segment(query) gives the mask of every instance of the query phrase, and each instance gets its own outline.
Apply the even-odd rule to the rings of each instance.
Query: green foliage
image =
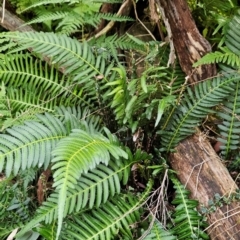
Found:
[[[89,25],[96,28],[101,21],[103,19],[111,21],[132,21],[133,19],[127,16],[120,16],[116,14],[104,13],[98,13],[100,7],[103,2],[111,3],[115,3],[118,1],[100,1],[92,0],[94,1],[80,0],[68,0],[64,1],[60,0],[34,1],[27,0],[23,1],[21,0],[17,0],[16,4],[18,8],[18,13],[23,13],[31,11],[36,17],[32,20],[30,20],[27,24],[43,23],[48,31],[54,31],[59,33],[63,33],[68,35],[72,34],[76,32],[82,32],[83,35],[85,30]]]
[[[226,1],[216,0],[206,1],[208,0],[202,0],[198,1],[188,0],[189,5],[192,10],[192,14],[199,28],[202,32],[203,36],[219,46],[222,46],[225,38],[225,35],[228,24],[235,12],[238,7],[238,3],[237,0],[230,0]]]
[[[180,184],[178,180],[174,179],[171,180],[174,182],[174,187],[176,190],[176,194],[175,198],[172,202],[175,206],[176,204],[175,212],[173,215],[175,225],[173,229],[174,233],[178,236],[178,239],[209,239],[207,234],[202,231],[199,227],[200,226],[201,228],[205,224],[201,222],[202,216],[197,212],[196,208],[198,204],[199,203],[195,200],[189,199],[189,196],[188,198],[190,192],[184,188],[184,186]]]
[[[196,67],[203,64],[220,63],[224,63],[230,66],[235,68],[240,66],[240,60],[239,55],[236,54],[231,51],[226,47],[224,47],[220,48],[221,52],[217,51],[210,53],[206,54],[206,55],[193,64],[193,67]]]
[[[153,226],[150,231],[150,233],[143,239],[146,240],[174,240],[178,239],[174,236],[173,236],[171,232],[169,231],[164,230],[164,229],[160,222],[156,220],[155,219]]]
[[[238,29],[239,31],[240,27],[239,22],[240,14],[240,10],[238,10],[229,24],[226,35],[226,41],[225,41],[228,48],[233,52],[239,56],[240,54],[240,48],[239,41],[240,37]]]
[[[131,21],[130,17],[120,17],[116,15],[98,13],[101,2],[114,3],[118,1],[87,1],[69,0],[25,1],[12,0],[23,14],[29,13],[35,15],[30,24],[44,22],[43,30],[52,32],[5,32],[0,34],[1,54],[0,69],[1,88],[0,95],[0,122],[1,126],[0,143],[0,172],[4,172],[4,181],[0,181],[1,230],[0,236],[5,239],[15,228],[22,228],[15,239],[36,239],[40,237],[47,239],[131,239],[139,238],[144,231],[146,235],[146,239],[186,239],[208,239],[202,229],[202,218],[195,209],[198,203],[194,200],[189,199],[189,192],[173,178],[176,197],[173,203],[176,207],[171,216],[174,221],[173,228],[169,223],[164,225],[154,218],[153,228],[149,230],[150,218],[141,223],[142,219],[150,209],[144,207],[152,200],[151,189],[162,180],[162,169],[167,168],[161,160],[163,155],[172,150],[181,140],[195,132],[196,128],[207,115],[219,109],[224,110],[217,114],[223,121],[219,124],[223,154],[229,157],[239,146],[238,115],[239,77],[235,70],[239,65],[238,33],[234,28],[238,20],[238,14],[230,23],[226,38],[226,47],[220,48],[221,52],[207,55],[196,64],[220,63],[229,64],[232,69],[223,65],[223,71],[215,78],[198,84],[193,89],[185,86],[187,81],[177,61],[174,66],[168,67],[169,45],[155,41],[145,42],[134,36],[126,34],[119,37],[117,34],[95,38],[83,42],[68,36],[79,31],[83,40],[89,32],[89,26],[97,26],[101,19],[112,21]],[[44,189],[44,203],[37,202],[33,191],[43,171],[50,170],[52,184]],[[223,2],[219,13],[222,17],[235,6]],[[217,106],[226,102],[225,106]],[[139,186],[146,189],[140,191]],[[212,9],[216,8],[210,4]]]
[[[164,130],[158,132],[161,134],[164,148],[164,150],[170,151],[175,147],[178,142],[195,132],[195,129],[200,123],[209,113],[213,112],[212,107],[218,105],[222,100],[228,96],[230,92],[234,91],[236,81],[239,81],[239,76],[234,74],[226,75],[223,74],[223,76],[219,76],[213,79],[204,81],[200,83],[195,87],[194,92],[191,88],[187,88],[187,93],[185,94],[180,106],[176,109],[170,120],[168,124]]]

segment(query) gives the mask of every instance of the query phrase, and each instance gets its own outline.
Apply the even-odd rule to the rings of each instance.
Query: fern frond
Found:
[[[165,150],[169,151],[175,147],[181,140],[195,132],[195,127],[206,117],[208,113],[212,112],[212,107],[218,105],[230,92],[234,91],[236,81],[239,81],[239,76],[232,74],[227,75],[221,77],[217,77],[212,80],[208,80],[200,83],[196,86],[194,90],[187,88],[187,94],[185,94],[184,99],[181,104],[175,112],[172,117],[165,131],[160,131],[162,138],[163,143]]]
[[[222,119],[222,123],[217,126],[220,130],[220,136],[222,136],[217,139],[223,144],[219,147],[222,149],[222,153],[225,158],[228,158],[230,153],[233,153],[235,149],[236,150],[238,149],[240,141],[240,132],[239,128],[240,124],[240,83],[236,81],[234,92],[230,95],[228,97],[221,107],[219,113],[218,111],[218,116]]]
[[[104,163],[107,165],[110,159],[110,154],[117,159],[121,157],[127,158],[127,154],[118,146],[117,146],[102,135],[98,133],[94,133],[90,134],[82,130],[78,130],[76,129],[67,137],[59,142],[57,146],[52,153],[54,157],[52,160],[53,165],[52,169],[56,171],[53,173],[54,181],[54,187],[59,190],[58,213],[58,231],[57,236],[59,236],[62,224],[63,219],[66,196],[69,189],[73,189],[76,184],[77,184],[77,180],[82,173],[86,173],[90,170],[96,167],[97,164]]]
[[[55,113],[54,115],[60,119],[70,132],[71,129],[82,129],[89,132],[93,132],[97,131],[101,132],[100,120],[101,120],[99,116],[96,116],[92,114],[88,108],[84,108],[81,106],[74,105],[76,106],[70,107],[63,106],[57,107],[55,109]]]
[[[174,183],[174,187],[176,190],[176,196],[172,203],[176,205],[175,212],[173,215],[175,224],[175,226],[173,229],[174,234],[177,235],[179,240],[184,239],[199,239],[203,236],[203,239],[209,239],[207,234],[205,233],[200,229],[202,216],[197,212],[196,208],[198,205],[198,201],[189,199],[189,195],[190,193],[189,191],[185,189],[183,185],[181,185],[179,181],[175,179],[172,179],[173,183]]]
[[[171,232],[164,229],[160,222],[157,220],[155,220],[152,228],[150,231],[150,233],[143,239],[146,240],[175,240],[178,239],[174,236],[173,236]]]
[[[36,228],[36,231],[43,237],[45,238],[43,239],[50,240],[55,240],[56,238],[56,222],[55,222],[50,225],[41,225]],[[23,238],[22,236],[21,238]],[[18,240],[17,238],[16,240]]]
[[[63,35],[58,35],[51,33],[9,33],[9,35],[0,35],[0,38],[16,39],[14,40],[20,47],[11,51],[16,52],[22,49],[26,49],[30,48],[39,55],[47,59],[48,63],[56,66],[64,72],[64,74],[69,76],[73,84],[78,84],[78,87],[80,87],[82,96],[89,101],[97,101],[99,105],[101,96],[99,92],[101,87],[100,84],[108,82],[113,76],[111,71],[112,65],[110,64],[106,65],[106,60],[99,56],[95,56],[87,43],[81,43],[76,40]],[[101,82],[97,79],[101,76]]]
[[[62,19],[69,15],[70,14],[66,11],[64,12],[63,10],[62,12],[56,11],[57,12],[53,12],[42,14],[38,17],[34,18],[33,20],[29,21],[25,24],[22,26],[26,25],[30,25],[36,23],[41,23],[47,21],[51,21],[49,20],[53,21]]]
[[[240,25],[239,23],[240,19],[240,10],[238,10],[236,14],[235,14],[233,18],[230,22],[228,26],[228,28],[226,32],[226,39],[225,41],[226,45],[231,51],[239,56],[240,54],[240,33],[239,35]]]
[[[17,54],[15,55],[9,55],[5,56],[3,60],[0,64],[0,77],[2,81],[4,81],[5,85],[9,85],[17,88],[21,87],[25,89],[38,90],[39,93],[37,95],[43,96],[47,94],[54,100],[53,96],[59,96],[60,94],[64,97],[67,97],[71,99],[76,98],[74,99],[81,102],[81,90],[72,82],[70,78],[66,78],[65,76],[61,76],[57,70],[55,70],[53,66],[49,67],[49,65],[38,60],[34,60],[31,56],[25,56],[21,54]],[[42,101],[46,101],[42,96]]]
[[[86,213],[82,213],[74,216],[70,219],[68,219],[66,226],[65,225],[61,236],[65,239],[73,238],[78,236],[78,239],[102,239],[100,240],[110,239],[116,236],[122,236],[124,240],[133,237],[129,226],[139,221],[139,209],[141,205],[146,198],[149,194],[151,190],[152,185],[152,181],[150,180],[147,186],[146,190],[138,200],[130,194],[120,195],[116,198],[111,199],[100,207],[101,208],[94,209]]]
[[[132,235],[129,226],[139,221],[139,217],[138,211],[135,211],[136,206],[138,206],[138,201],[129,194],[124,196],[120,196],[116,199],[112,199],[98,209],[94,209],[88,213],[84,213],[79,215],[72,216],[72,219],[68,219],[65,225],[61,234],[61,239],[75,239],[76,237],[83,240],[86,239],[99,239],[104,240],[113,238],[115,236],[122,236],[126,238],[132,238]]]
[[[40,123],[35,121],[27,121],[24,125],[20,126],[16,126],[8,129],[6,129],[7,134],[0,134],[0,173],[4,169],[8,177],[11,173],[12,174],[16,175],[20,169],[25,170],[25,169],[37,166],[40,167],[44,165],[44,168],[47,168],[50,162],[52,149],[55,148],[57,141],[66,136],[67,132],[62,123],[57,119],[47,114],[44,116],[38,116],[38,118],[44,123]]]
[[[86,42],[85,43],[81,43],[74,39],[68,37],[64,35],[57,35],[53,33],[47,33],[27,32],[23,33],[17,32],[10,32],[4,35],[1,33],[0,38],[4,39],[13,40],[19,45],[19,48],[11,50],[13,52],[17,52],[21,49],[26,49],[31,48],[33,51],[50,60],[52,64],[56,64],[60,68],[62,69],[64,73],[73,76],[73,81],[77,81],[81,83],[80,79],[84,77],[85,82],[98,75],[103,75],[103,80],[107,81],[105,74],[106,70],[105,67],[106,67],[104,59],[99,58],[95,58],[95,57]]]
[[[67,34],[68,35],[77,31],[87,25],[88,25],[92,26],[96,28],[99,23],[100,23],[102,19],[105,19],[111,21],[116,21],[120,22],[127,21],[133,21],[133,19],[127,16],[119,16],[116,14],[105,14],[101,13],[95,14],[81,14],[81,15],[75,12],[70,12],[67,16],[66,15],[58,25],[56,29],[59,32],[63,34]]]
[[[196,67],[204,64],[219,63],[225,63],[233,67],[240,67],[240,57],[231,51],[226,47],[219,48],[222,50],[222,52],[218,51],[217,51],[210,53],[207,54],[195,63],[194,62],[193,67]]]
[[[53,4],[64,4],[62,3],[74,4],[79,2],[79,0],[44,0],[40,1],[33,1],[33,3],[31,4],[28,5],[30,6],[26,6],[20,2],[21,3],[17,6],[20,8],[20,13],[22,13],[34,8],[39,7],[44,5]]]
[[[149,159],[149,157],[146,153],[142,153],[139,149],[132,157],[131,151],[127,150],[128,156],[128,160],[118,159],[120,160],[110,160],[107,167],[103,164],[98,165],[95,169],[91,170],[86,174],[82,174],[82,175],[77,181],[77,183],[74,189],[69,189],[66,199],[64,217],[72,213],[75,213],[81,211],[85,208],[90,208],[95,207],[99,204],[105,203],[109,197],[115,196],[120,190],[119,188],[120,184],[127,184],[130,174],[130,168],[134,162],[138,162],[142,160]],[[19,234],[21,235],[30,230],[34,227],[41,222],[45,222],[45,224],[50,224],[55,221],[56,221],[57,217],[59,193],[55,191],[43,204],[37,211],[36,216],[23,228]]]

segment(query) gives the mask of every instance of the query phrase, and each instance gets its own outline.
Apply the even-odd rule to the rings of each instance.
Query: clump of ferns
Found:
[[[239,81],[236,81],[230,95],[226,97],[222,103],[218,107],[216,116],[217,116],[221,124],[218,124],[219,134],[216,141],[219,141],[220,151],[221,149],[221,155],[224,159],[229,160],[236,155],[240,145],[240,133],[239,129],[240,123],[240,114],[239,110],[240,104],[240,97],[239,99],[240,90]],[[225,41],[225,46],[220,48],[221,51],[218,51],[208,54],[198,61],[194,66],[198,66],[202,64],[218,63],[221,70],[220,74],[222,74],[226,80],[226,78],[230,78],[234,76],[236,79],[239,78],[240,58],[240,50],[239,41],[240,37],[239,32],[235,29],[240,29],[239,23],[240,15],[239,9],[233,18],[229,23],[226,30]]]
[[[80,32],[80,38],[83,39],[86,37],[83,35],[89,31],[85,31],[90,27],[96,28],[103,18],[109,21],[132,21],[133,19],[127,16],[120,16],[116,14],[104,13],[99,13],[99,9],[104,1],[99,2],[97,1],[92,1],[90,2],[85,0],[83,1],[78,0],[64,1],[59,0],[54,2],[48,1],[17,1],[18,11],[19,13],[23,13],[28,12],[32,13],[36,16],[26,24],[33,24],[33,26],[37,26],[37,24],[42,23],[43,27],[46,31],[52,31],[69,35],[71,34]],[[105,1],[108,3],[115,3],[118,1]],[[121,3],[120,1],[117,2]]]

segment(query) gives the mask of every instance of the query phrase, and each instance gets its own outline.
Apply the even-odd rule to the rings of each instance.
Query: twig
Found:
[[[115,23],[115,21],[110,21],[103,29],[91,38],[88,39],[88,41],[89,41],[94,38],[97,38],[105,34],[111,30]],[[130,1],[132,0],[126,0],[121,6],[116,15],[118,16],[122,15],[126,8],[130,6],[132,2]]]
[[[137,11],[136,8],[136,4],[134,0],[132,0],[134,9],[135,16],[138,21],[144,28],[149,34],[155,42],[156,40],[156,39],[149,29],[145,26],[145,25],[138,17]]]
[[[2,24],[4,22],[5,12],[5,0],[3,0],[2,9],[3,9],[2,13],[2,17],[1,22]]]

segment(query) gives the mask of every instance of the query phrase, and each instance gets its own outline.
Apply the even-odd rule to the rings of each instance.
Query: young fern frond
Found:
[[[195,128],[207,115],[213,111],[211,108],[219,104],[230,92],[234,91],[235,86],[236,82],[240,80],[239,76],[235,74],[223,74],[223,77],[217,77],[213,79],[202,82],[195,86],[194,92],[191,88],[187,88],[187,92],[184,96],[184,98],[180,105],[173,115],[167,127],[163,131],[159,131],[162,137],[163,146],[165,150],[169,151],[173,149],[180,141],[189,136],[195,132]]]
[[[175,225],[173,229],[172,229],[175,235],[177,235],[179,240],[184,239],[201,239],[202,236],[204,240],[205,239],[209,239],[207,234],[202,231],[199,227],[202,227],[204,224],[200,222],[202,218],[202,216],[197,212],[196,207],[198,206],[198,202],[195,200],[189,199],[189,196],[190,192],[182,185],[180,183],[177,179],[172,179],[176,192],[175,191],[176,197],[172,202],[175,206],[176,204],[175,212],[173,215]]]

